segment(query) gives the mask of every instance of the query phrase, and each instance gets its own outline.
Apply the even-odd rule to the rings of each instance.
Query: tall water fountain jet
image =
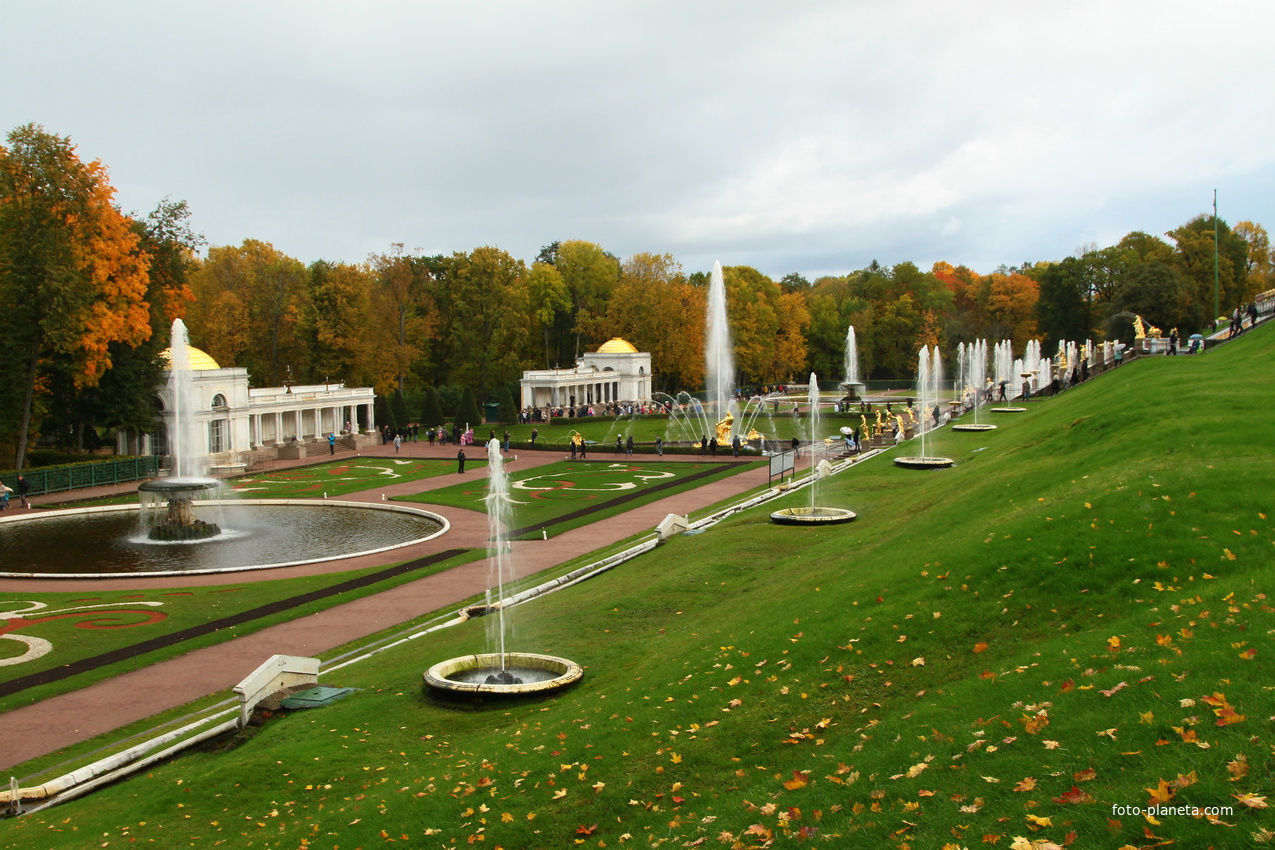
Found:
[[[806,508],[786,508],[771,513],[771,520],[779,524],[834,524],[848,522],[856,517],[855,513],[846,509],[822,507],[818,505],[818,484],[820,479],[831,473],[831,466],[827,460],[819,461],[819,450],[822,445],[819,404],[820,396],[817,374],[811,373],[809,379],[808,403],[810,469],[810,506]]]
[[[1009,405],[1010,400],[1019,395],[1021,383],[1019,374],[1022,370],[1022,362],[1014,360],[1011,340],[1003,340],[994,346],[994,368],[995,382],[993,390],[995,399],[1001,402],[1001,406],[990,408],[994,412],[1025,412],[1026,408]],[[1004,399],[1000,400],[1003,392]]]
[[[487,653],[450,659],[434,665],[423,675],[425,685],[434,693],[445,696],[517,696],[554,691],[575,683],[584,675],[579,664],[555,656],[507,651],[507,642],[511,636],[512,624],[507,611],[510,602],[505,591],[516,575],[508,532],[512,503],[499,440],[493,439],[487,444],[489,491],[485,498],[488,520],[488,583],[484,607],[468,610],[467,615],[486,615]]]
[[[730,441],[732,425],[738,411],[734,402],[735,364],[728,320],[724,276],[720,261],[715,261],[710,280],[706,317],[705,363],[706,369],[706,399],[710,414],[719,418],[715,428],[719,444]]]
[[[190,363],[188,333],[183,321],[179,318],[174,320],[171,331],[169,372],[170,408],[166,413],[170,474],[168,478],[150,480],[138,486],[142,521],[149,539],[163,541],[192,541],[215,537],[221,533],[220,526],[197,517],[194,507],[196,500],[216,499],[221,483],[205,475],[204,455],[201,451],[194,406],[193,374]]]
[[[989,399],[992,389],[988,386],[987,375],[987,362],[988,354],[985,340],[980,339],[968,345],[961,347],[958,354],[959,362],[958,373],[961,377],[961,386],[963,392],[972,393],[972,406],[973,422],[954,424],[952,430],[965,432],[994,430],[997,426],[979,422],[979,413],[985,401]]]
[[[854,325],[848,326],[845,344],[844,363],[844,380],[842,385],[846,390],[847,395],[851,401],[862,396],[864,385],[860,380],[856,334]]]
[[[934,415],[939,402],[942,368],[938,347],[934,346],[932,351],[923,345],[918,354],[918,368],[916,390],[920,411],[918,417],[918,426],[920,433],[921,455],[894,458],[894,464],[908,468],[921,469],[947,468],[953,465],[952,459],[941,457],[932,457],[927,454],[927,434],[940,425],[940,419]]]

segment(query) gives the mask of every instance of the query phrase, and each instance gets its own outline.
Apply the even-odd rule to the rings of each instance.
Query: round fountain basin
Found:
[[[962,424],[957,424],[952,426],[952,430],[956,431],[975,432],[984,432],[994,430],[999,426],[987,423],[966,423]]]
[[[423,675],[424,684],[434,693],[445,696],[496,697],[515,697],[552,692],[574,684],[582,678],[584,669],[573,661],[554,656],[531,653],[506,653],[504,669],[523,681],[515,684],[487,683],[487,678],[498,673],[502,670],[499,654],[481,654],[452,658],[433,665]]]
[[[951,467],[954,463],[952,459],[940,457],[926,457],[914,456],[912,457],[902,457],[894,458],[893,461],[896,465],[906,468],[913,469],[938,469]]]
[[[169,478],[150,479],[137,486],[139,491],[170,495],[175,493],[192,492],[201,492],[218,489],[222,486],[222,482],[216,479],[206,478]]]
[[[855,519],[857,515],[852,511],[841,508],[817,507],[798,507],[781,509],[770,514],[771,521],[777,524],[786,525],[826,525],[846,523]]]
[[[149,540],[139,526],[137,505],[118,505],[0,518],[0,534],[4,536],[6,557],[1,576],[31,578],[150,577],[255,570],[356,557],[424,542],[445,532],[450,526],[445,518],[427,511],[396,505],[310,500],[231,500],[194,502],[196,515],[218,521],[224,533],[204,540],[172,542]]]

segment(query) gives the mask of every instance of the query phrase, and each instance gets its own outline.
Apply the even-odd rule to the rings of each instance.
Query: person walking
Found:
[[[466,457],[462,447],[458,452],[457,456],[458,466],[457,474],[463,474],[465,465]]]
[[[739,455],[741,441],[739,435],[734,435],[731,442],[732,448],[732,455],[737,458]]]
[[[633,454],[634,441],[631,435],[629,435],[626,442],[626,454],[630,456]]]
[[[657,436],[655,439],[655,445],[658,456],[663,456],[663,441],[661,437]]]
[[[330,455],[335,455],[335,450],[336,438],[334,433],[330,433],[328,439],[329,447],[330,451]]]
[[[538,429],[534,428],[533,429],[530,437],[530,441],[533,447],[538,436]]]
[[[798,458],[800,455],[800,441],[798,437],[794,436],[791,441],[791,446],[792,450]]]
[[[26,509],[31,506],[27,498],[30,486],[29,482],[20,474],[17,479],[17,492],[21,501],[22,508]]]
[[[393,441],[395,452],[399,453],[401,446],[403,441],[401,436],[396,434]]]

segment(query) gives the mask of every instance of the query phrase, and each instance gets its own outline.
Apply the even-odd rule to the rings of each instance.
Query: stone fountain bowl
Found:
[[[951,426],[953,431],[974,432],[982,432],[995,430],[998,426],[988,423],[964,423]]]
[[[524,681],[519,684],[489,684],[485,682],[486,677],[500,670],[500,656],[496,654],[471,655],[449,659],[433,665],[423,675],[424,685],[436,695],[456,697],[517,697],[553,692],[575,684],[583,677],[583,667],[569,660],[549,655],[530,653],[505,653],[505,668]]]
[[[913,469],[938,469],[951,467],[954,463],[952,459],[940,457],[930,457],[912,456],[894,458],[893,461],[896,465],[906,468]]]
[[[796,507],[782,509],[771,513],[770,518],[773,523],[784,525],[806,525],[837,524],[850,522],[856,518],[856,513],[845,509],[822,507]]]

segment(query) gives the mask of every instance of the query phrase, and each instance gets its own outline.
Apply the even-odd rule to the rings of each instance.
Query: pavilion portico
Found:
[[[350,388],[339,382],[281,387],[249,388],[247,369],[237,367],[223,368],[204,352],[191,347],[192,397],[189,402],[195,412],[195,451],[209,468],[247,464],[254,455],[276,456],[297,451],[297,446],[311,445],[326,449],[328,434],[334,434],[348,446],[370,445],[375,439],[374,394],[373,388]],[[117,451],[121,454],[168,454],[163,428],[153,434],[122,432],[117,436]],[[167,379],[156,392],[160,412],[173,410],[172,390]]]
[[[581,356],[574,367],[523,372],[521,383],[521,404],[522,408],[569,407],[611,403],[642,403],[650,400],[652,383],[650,353],[638,352],[629,342],[616,338],[605,343],[597,351]]]

